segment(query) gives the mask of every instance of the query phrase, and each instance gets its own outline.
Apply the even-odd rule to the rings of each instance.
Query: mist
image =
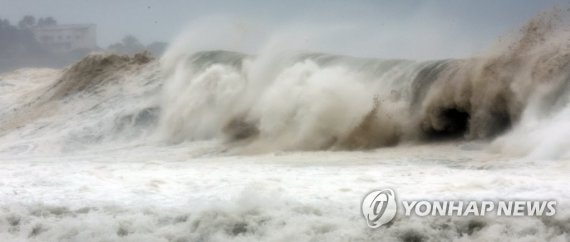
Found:
[[[12,53],[19,58],[0,53],[3,70],[21,67],[51,67],[60,68],[70,64],[93,51],[109,51],[124,54],[131,54],[148,49],[159,49],[154,53],[160,56],[168,44],[184,36],[194,34],[193,38],[200,39],[192,48],[199,49],[203,42],[211,49],[221,49],[253,53],[259,52],[259,43],[267,43],[270,38],[294,49],[301,49],[361,57],[413,59],[425,60],[429,59],[462,58],[475,55],[510,31],[516,31],[521,24],[539,11],[550,9],[563,3],[559,1],[484,1],[468,2],[446,1],[353,1],[349,3],[344,1],[240,1],[166,1],[148,0],[134,1],[83,1],[61,0],[48,1],[30,0],[17,1],[1,0],[0,18],[8,21],[15,26],[24,16],[53,17],[60,24],[95,24],[97,31],[97,47],[57,57],[32,46],[23,46],[24,52]],[[125,40],[131,36],[137,40],[129,47],[125,47]],[[2,31],[1,36],[14,34]],[[6,42],[6,37],[0,37],[0,42]]]
[[[367,241],[570,241],[570,141],[570,10],[567,3],[552,1],[340,1],[271,1],[48,0],[0,1],[0,241]],[[506,214],[439,214],[407,216],[405,206],[396,211],[383,206],[397,198],[401,201],[460,201],[464,204],[547,201],[556,205],[556,214],[543,216],[537,213]],[[390,222],[377,229],[370,223],[376,221]]]

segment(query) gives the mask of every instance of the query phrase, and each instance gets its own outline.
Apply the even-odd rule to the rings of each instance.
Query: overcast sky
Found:
[[[470,1],[450,0],[426,1],[383,1],[303,0],[281,1],[267,0],[249,1],[225,0],[196,1],[188,0],[0,0],[0,18],[8,18],[15,24],[23,15],[46,16],[53,16],[61,23],[93,23],[98,25],[98,42],[101,48],[119,40],[126,34],[133,34],[146,44],[155,41],[170,41],[194,23],[199,22],[203,25],[208,25],[204,19],[221,16],[241,31],[277,32],[282,29],[302,28],[307,25],[314,29],[320,27],[327,28],[341,25],[343,34],[337,34],[322,43],[323,49],[331,49],[346,54],[380,57],[425,58],[459,57],[473,54],[493,42],[500,35],[515,30],[539,11],[562,5],[566,1],[550,0],[474,0]],[[218,28],[213,23],[210,28]]]

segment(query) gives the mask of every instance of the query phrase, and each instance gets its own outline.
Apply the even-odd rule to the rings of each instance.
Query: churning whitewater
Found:
[[[188,51],[183,38],[173,45],[159,61],[143,53],[131,57],[100,53],[91,55],[64,70],[26,69],[0,75],[0,241],[433,241],[451,240],[468,241],[570,241],[570,191],[567,186],[570,172],[570,30],[566,20],[557,15],[543,14],[531,20],[521,30],[485,53],[471,58],[425,61],[369,59],[303,51],[285,52],[269,51],[255,55],[224,50]],[[557,199],[558,213],[553,217],[496,218],[443,217],[399,218],[388,227],[376,230],[368,229],[358,210],[362,196],[378,187],[396,188],[401,198],[416,199]]]
[[[408,142],[425,142],[450,138],[488,139],[496,137],[521,123],[534,119],[548,118],[565,112],[570,80],[570,57],[569,34],[564,25],[558,25],[545,15],[533,20],[524,27],[516,40],[491,55],[461,60],[416,61],[363,59],[315,53],[272,54],[257,57],[228,51],[208,51],[183,55],[179,49],[171,49],[162,60],[167,74],[161,120],[161,131],[167,140],[174,142],[215,138],[236,141],[248,151],[354,149],[366,149],[397,145]],[[556,157],[569,155],[561,151],[551,155]],[[505,144],[497,144],[505,149],[513,148]]]

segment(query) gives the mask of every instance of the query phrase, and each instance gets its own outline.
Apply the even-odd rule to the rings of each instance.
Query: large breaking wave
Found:
[[[223,50],[193,51],[184,48],[187,40],[181,39],[159,61],[143,54],[132,56],[94,54],[63,70],[22,70],[0,75],[0,195],[0,241],[112,240],[123,241],[344,241],[348,240],[425,241],[537,240],[568,241],[568,162],[522,161],[520,155],[540,159],[569,159],[570,32],[568,22],[547,13],[532,20],[516,34],[481,55],[470,58],[426,61],[370,59],[304,51],[268,51],[253,55]],[[400,197],[408,199],[558,199],[557,217],[478,218],[398,217],[394,224],[378,230],[367,229],[358,209],[363,194],[378,186],[397,187]],[[349,152],[291,152],[253,156],[234,156],[226,154],[282,151],[345,150]],[[499,155],[480,152],[488,143]],[[367,153],[354,150],[399,146]]]
[[[162,67],[167,78],[164,90],[163,111],[161,118],[161,132],[166,139],[175,142],[186,140],[221,138],[235,143],[250,151],[285,150],[368,149],[410,142],[426,142],[445,139],[491,139],[516,127],[528,125],[529,119],[566,120],[567,104],[570,76],[570,35],[563,21],[545,13],[530,21],[512,40],[479,57],[431,61],[387,60],[357,58],[318,53],[303,52],[268,54],[254,56],[228,51],[210,51],[181,54],[182,49],[171,49],[162,60]],[[501,149],[518,149],[508,145],[496,144]],[[545,136],[555,135],[562,130],[556,129]]]
[[[73,150],[93,144],[102,144],[120,140],[176,143],[199,140],[220,140],[242,152],[263,152],[279,150],[343,150],[370,149],[396,145],[461,139],[494,141],[493,146],[497,151],[548,158],[566,157],[570,154],[563,148],[568,145],[564,138],[570,131],[565,124],[569,118],[570,52],[568,22],[560,15],[545,13],[534,18],[518,32],[483,54],[470,58],[426,61],[370,59],[302,51],[270,51],[255,55],[222,50],[188,51],[183,39],[173,45],[159,62],[146,55],[131,57],[103,54],[95,54],[68,68],[52,81],[37,85],[33,90],[9,91],[16,103],[7,103],[0,120],[2,137],[31,137],[51,144],[58,143],[63,150]],[[27,146],[26,142],[8,146],[3,150],[20,149]]]

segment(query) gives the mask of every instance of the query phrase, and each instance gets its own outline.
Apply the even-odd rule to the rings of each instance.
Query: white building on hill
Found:
[[[92,24],[71,24],[67,25],[56,25],[33,28],[32,31],[36,39],[50,50],[58,52],[66,52],[83,49],[92,50],[97,48],[96,33],[96,25]]]

